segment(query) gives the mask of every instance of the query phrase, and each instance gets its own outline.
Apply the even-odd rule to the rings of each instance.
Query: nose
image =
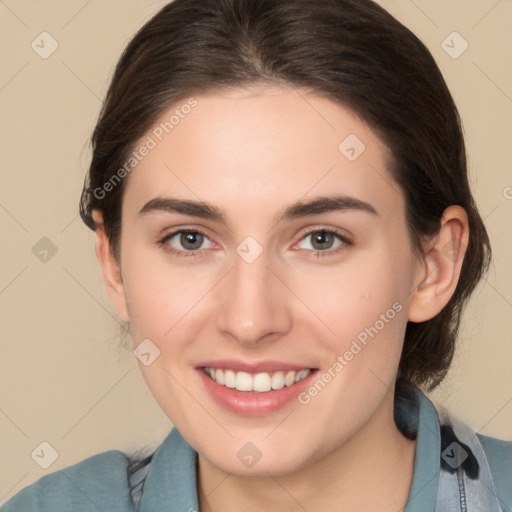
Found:
[[[234,338],[240,345],[255,346],[266,340],[274,339],[285,334],[290,331],[292,324],[292,315],[290,309],[290,293],[270,268],[266,252],[250,264],[236,254],[234,260],[234,267],[228,274],[224,280],[219,299],[216,320],[217,329],[224,335]]]

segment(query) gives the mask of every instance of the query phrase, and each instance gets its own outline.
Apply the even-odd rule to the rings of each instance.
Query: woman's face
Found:
[[[283,474],[310,464],[336,450],[353,436],[392,425],[393,391],[413,288],[421,266],[412,251],[406,228],[404,197],[387,169],[388,150],[369,127],[341,106],[303,91],[273,87],[200,95],[172,106],[140,142],[140,160],[127,179],[122,211],[121,266],[125,303],[116,307],[129,323],[139,355],[142,373],[156,400],[185,438],[204,458],[223,470],[237,474]]]

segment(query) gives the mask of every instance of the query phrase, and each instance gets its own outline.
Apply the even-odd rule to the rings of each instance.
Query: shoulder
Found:
[[[80,462],[46,475],[20,491],[1,508],[2,512],[55,512],[64,511],[83,512],[105,510],[111,512],[132,510],[128,487],[127,472],[128,459],[122,452],[115,450],[110,450],[89,457]]]
[[[466,457],[460,463],[470,480],[475,479],[480,471],[487,472],[488,477],[482,476],[477,478],[488,482],[489,490],[493,487],[503,512],[512,512],[512,441],[488,436],[479,433],[470,425],[439,406],[438,411],[440,422],[443,454],[441,465],[449,471],[450,462],[446,460],[447,454],[443,456],[448,450],[449,458],[453,457],[454,449],[451,443],[456,442],[462,447]]]
[[[503,510],[507,512],[512,512],[512,441],[503,440],[481,434],[477,434],[478,437],[486,455],[499,499],[500,499]]]
[[[481,434],[477,434],[477,436],[483,446],[488,459],[490,463],[499,466],[504,464],[509,470],[509,474],[512,467],[512,444],[512,440],[504,440],[488,436]]]

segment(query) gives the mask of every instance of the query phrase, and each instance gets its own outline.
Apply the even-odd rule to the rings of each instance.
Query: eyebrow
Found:
[[[370,204],[357,198],[346,196],[330,196],[317,198],[307,201],[299,201],[286,208],[284,212],[277,216],[276,223],[319,214],[337,211],[348,211],[352,210],[365,212],[378,217],[379,215],[376,209]],[[143,216],[153,212],[176,213],[192,216],[217,222],[227,225],[225,213],[218,208],[206,202],[166,197],[157,197],[147,202],[137,214]]]

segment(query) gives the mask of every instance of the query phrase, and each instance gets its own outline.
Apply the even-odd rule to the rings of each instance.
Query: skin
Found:
[[[109,294],[121,318],[129,323],[135,346],[148,337],[161,352],[150,366],[139,365],[154,398],[199,456],[198,486],[201,510],[223,511],[240,510],[338,510],[341,502],[345,511],[399,511],[405,507],[412,479],[416,443],[403,437],[393,421],[393,392],[407,321],[421,322],[433,317],[443,308],[455,290],[468,238],[467,216],[462,208],[453,205],[445,211],[438,236],[425,244],[422,258],[414,252],[407,233],[404,198],[387,167],[390,152],[365,123],[341,105],[301,90],[272,86],[258,86],[195,96],[199,104],[130,173],[124,193],[119,263],[115,260],[102,225],[101,212],[95,210],[96,250]],[[203,360],[235,357],[248,361],[274,359],[327,370],[363,330],[371,326],[397,302],[403,309],[305,406],[295,400],[280,411],[260,417],[248,417],[229,412],[214,402],[204,388],[194,368]],[[379,215],[357,210],[333,211],[276,223],[276,216],[292,203],[335,194],[347,195],[371,204]],[[205,201],[224,211],[226,223],[170,212],[138,213],[155,196]],[[196,256],[178,256],[166,251],[157,241],[178,229],[198,229],[207,236]],[[353,163],[338,150],[339,143],[353,132],[367,147]],[[353,241],[349,246],[336,239],[319,251],[310,232],[334,228]],[[253,236],[264,252],[249,264],[235,250],[247,236]],[[242,464],[236,453],[249,441],[263,454],[251,469]],[[186,252],[178,236],[165,244]],[[454,254],[446,257],[446,244],[453,244]],[[175,104],[155,126],[177,109]]]

